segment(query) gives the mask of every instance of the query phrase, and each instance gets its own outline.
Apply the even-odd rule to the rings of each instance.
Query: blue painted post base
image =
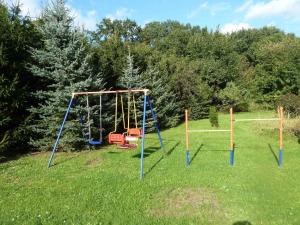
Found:
[[[283,152],[281,148],[279,151],[279,155],[278,164],[280,168],[282,165]]]
[[[230,165],[233,166],[234,164],[234,150],[231,149],[230,152]]]
[[[187,150],[186,153],[186,166],[188,167],[190,165],[190,161],[189,150]]]

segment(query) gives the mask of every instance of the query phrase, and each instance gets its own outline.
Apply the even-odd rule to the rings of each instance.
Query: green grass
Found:
[[[293,136],[285,135],[283,161],[283,167],[279,169],[273,152],[278,155],[278,132],[271,129],[263,130],[263,128],[273,127],[276,122],[241,122],[235,124],[235,136],[236,150],[234,167],[229,167],[229,133],[190,133],[190,148],[192,161],[189,168],[185,168],[185,129],[184,124],[172,129],[162,132],[165,145],[166,156],[162,158],[163,152],[159,150],[159,143],[156,134],[147,135],[146,145],[145,176],[143,181],[139,181],[140,150],[121,151],[110,145],[102,149],[75,153],[59,153],[54,156],[54,167],[47,169],[48,153],[29,155],[0,165],[0,224],[191,224],[206,224],[251,225],[262,224],[277,225],[300,224],[300,152],[299,145]],[[246,113],[236,114],[236,118],[271,117],[277,116],[272,112]],[[211,129],[208,120],[190,121],[190,129]],[[220,129],[227,129],[229,125],[229,115],[219,115]]]

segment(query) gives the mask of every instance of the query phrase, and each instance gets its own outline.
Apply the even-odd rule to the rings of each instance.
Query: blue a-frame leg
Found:
[[[48,162],[48,169],[51,165],[51,163],[53,159],[55,153],[61,136],[63,129],[64,126],[66,121],[71,108],[73,104],[74,99],[74,95],[73,95],[70,101],[66,112],[62,123],[57,137],[56,141],[52,150],[52,152],[50,158]]]
[[[152,117],[153,118],[156,130],[160,143],[160,147],[163,148],[163,142],[158,125],[155,113],[153,109],[152,103],[150,97],[145,94],[144,96],[143,113],[142,132],[142,141],[141,152],[140,171],[140,179],[143,179],[144,174],[143,169],[144,157],[144,153],[145,135],[145,127],[146,119],[147,103],[147,101],[150,108]]]

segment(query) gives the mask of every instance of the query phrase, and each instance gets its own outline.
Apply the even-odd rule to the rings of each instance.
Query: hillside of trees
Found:
[[[19,5],[9,6],[0,1],[0,155],[23,153],[32,150],[50,150],[72,92],[90,90],[129,88],[150,88],[160,126],[164,128],[175,126],[182,120],[184,109],[189,109],[192,119],[207,118],[210,106],[214,106],[221,111],[227,111],[230,106],[236,111],[244,111],[260,109],[275,109],[277,104],[286,104],[295,115],[299,115],[300,63],[300,38],[292,34],[287,34],[275,27],[244,30],[225,35],[215,30],[169,20],[164,22],[151,22],[142,27],[132,20],[111,20],[106,18],[99,22],[95,31],[90,31],[74,26],[74,20],[64,0],[56,0],[45,8],[39,18],[34,20],[26,16],[22,16]],[[61,144],[69,149],[78,149],[82,144],[82,130],[74,111]],[[108,133],[112,128],[113,108],[106,107],[104,124]],[[113,105],[114,98],[106,98],[107,105]],[[83,106],[86,99],[82,99]]]

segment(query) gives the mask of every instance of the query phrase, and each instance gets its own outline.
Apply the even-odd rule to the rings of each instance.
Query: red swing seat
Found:
[[[138,128],[129,128],[127,133],[128,135],[128,136],[132,137],[136,137],[141,138],[142,136],[142,129]]]
[[[109,137],[109,144],[125,145],[126,144],[125,135],[123,134],[114,133],[110,133],[108,139]]]

